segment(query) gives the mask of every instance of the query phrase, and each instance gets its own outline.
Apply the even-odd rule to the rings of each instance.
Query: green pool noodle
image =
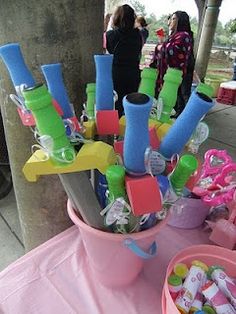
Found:
[[[22,93],[25,100],[25,104],[27,109],[31,110],[36,122],[36,126],[38,130],[40,136],[47,135],[51,137],[53,141],[53,150],[51,156],[54,161],[59,161],[60,164],[64,164],[63,159],[66,159],[66,163],[73,162],[74,158],[74,149],[66,135],[65,127],[63,121],[57,112],[55,108],[52,103],[52,97],[44,84],[40,84],[30,88],[25,89]]]
[[[171,185],[173,189],[177,195],[181,195],[183,189],[189,178],[196,170],[198,166],[198,162],[196,158],[192,155],[186,154],[181,157],[178,162],[176,167],[173,172],[170,176],[169,178]]]
[[[120,197],[124,197],[123,198],[126,196],[125,185],[125,168],[119,165],[112,165],[108,167],[106,171],[106,179],[108,184],[109,196],[109,200],[112,201]]]
[[[195,90],[196,92],[201,93],[209,97],[210,98],[214,97],[213,96],[213,91],[214,93],[213,87],[207,84],[200,82],[197,86]]]
[[[88,116],[89,119],[95,119],[95,108],[96,90],[96,84],[94,83],[88,83],[86,87],[86,92],[87,98],[86,105],[86,109]]]
[[[177,97],[178,89],[182,81],[182,71],[178,69],[172,68],[168,68],[166,73],[164,76],[164,83],[159,95],[158,100],[158,102],[162,102],[163,106],[160,118],[160,122],[165,123],[169,121],[172,109],[173,109],[176,103]]]
[[[154,97],[155,95],[156,82],[157,78],[157,73],[158,75],[157,69],[151,68],[145,68],[142,70],[141,77],[141,81],[139,87],[138,92],[141,93],[145,94],[151,97]]]
[[[109,196],[108,195],[109,202],[113,202],[116,198],[122,197],[127,203],[127,199],[125,187],[125,168],[119,165],[112,165],[107,168],[107,169],[105,174],[108,186]],[[129,218],[129,223],[125,225],[116,225],[116,229],[115,232],[120,232],[125,233],[130,232],[134,228],[138,221],[139,220],[135,217],[134,217],[132,213],[130,213]],[[128,209],[124,208],[123,211],[127,210]]]

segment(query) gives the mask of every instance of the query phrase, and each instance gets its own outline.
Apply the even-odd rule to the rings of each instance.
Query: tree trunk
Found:
[[[68,93],[77,113],[81,112],[81,106],[85,98],[85,85],[89,82],[95,82],[95,69],[93,55],[102,52],[102,41],[104,6],[102,0],[61,0],[55,1],[33,0],[29,1],[23,0],[10,0],[1,2],[0,35],[0,45],[10,42],[19,42],[26,62],[34,77],[39,82],[44,81],[39,65],[51,63],[62,63],[63,68],[64,80]],[[31,154],[31,146],[34,142],[32,132],[21,124],[15,106],[7,96],[14,91],[5,67],[2,63],[0,67],[1,79],[1,105],[14,186],[25,248],[27,252],[67,228],[71,224],[66,211],[66,195],[57,175],[41,177],[37,183],[28,183],[22,173],[22,168]]]
[[[196,6],[197,4],[198,12],[198,27],[197,34],[194,45],[194,53],[196,57],[198,49],[198,48],[201,35],[202,29],[203,26],[206,9],[207,4],[207,0],[195,0]]]
[[[218,18],[219,13],[219,9],[221,5],[222,0],[208,0],[202,29],[197,53],[195,69],[200,79],[203,80],[206,74],[208,64],[211,50]]]

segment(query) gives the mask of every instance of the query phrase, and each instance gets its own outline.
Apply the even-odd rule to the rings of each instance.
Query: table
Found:
[[[121,289],[109,289],[96,282],[92,277],[78,228],[75,225],[31,251],[10,265],[0,273],[0,313],[13,314],[37,314],[103,314],[161,314],[161,293],[167,266],[171,258],[181,249],[196,244],[210,243],[208,238],[209,234],[201,229],[185,230],[175,228],[165,225],[157,237],[158,249],[158,256],[144,263],[144,270],[133,284]]]

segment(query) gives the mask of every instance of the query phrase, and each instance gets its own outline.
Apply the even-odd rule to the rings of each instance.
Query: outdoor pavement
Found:
[[[199,153],[202,157],[209,148],[226,149],[236,163],[236,106],[230,106],[216,103],[212,110],[208,113],[204,120],[208,124],[210,131],[209,138],[205,141],[200,148]],[[24,254],[24,250],[16,203],[13,189],[9,195],[0,201],[0,271]]]

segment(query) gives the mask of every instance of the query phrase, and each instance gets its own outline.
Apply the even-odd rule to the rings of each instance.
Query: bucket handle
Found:
[[[146,252],[138,246],[137,242],[131,238],[126,238],[124,241],[124,245],[128,248],[135,254],[140,257],[144,259],[149,259],[155,257],[157,254],[157,245],[155,241],[152,243],[148,250],[148,252]]]

